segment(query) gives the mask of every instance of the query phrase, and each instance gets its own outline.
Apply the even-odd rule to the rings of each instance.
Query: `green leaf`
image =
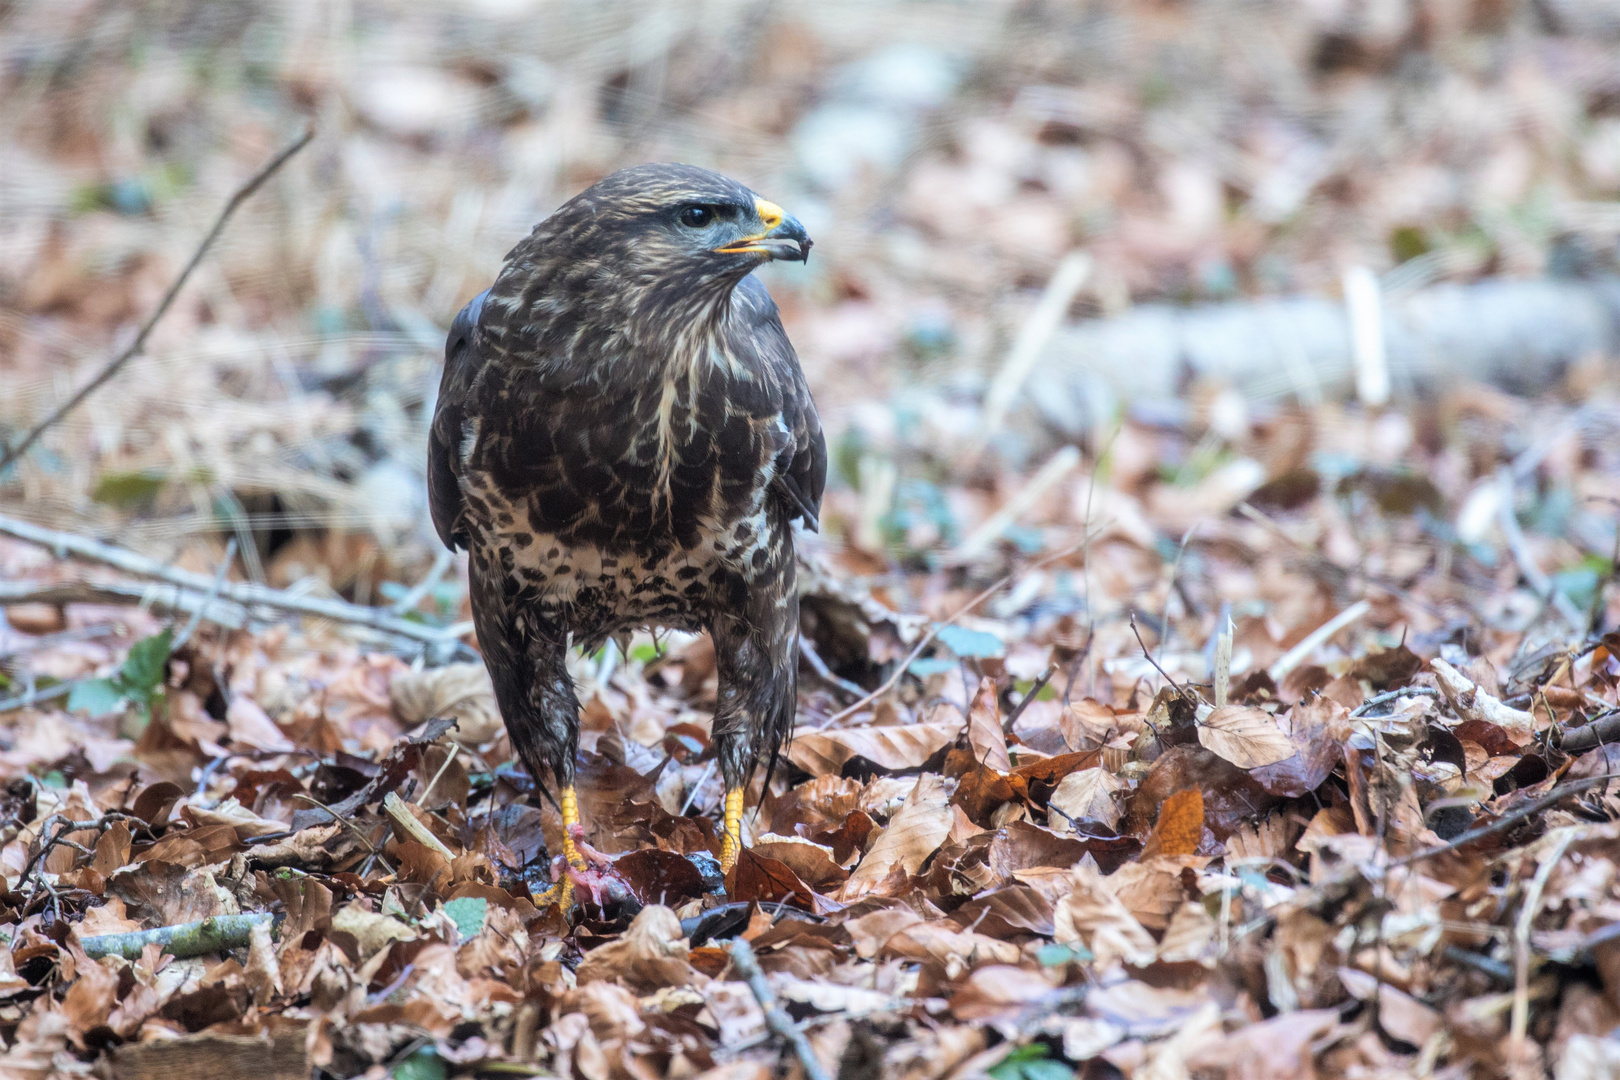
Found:
[[[119,685],[110,679],[97,678],[82,681],[75,685],[68,698],[66,707],[69,712],[85,711],[92,720],[116,711],[126,698]]]
[[[131,647],[120,672],[120,680],[126,692],[131,696],[146,702],[163,684],[173,639],[173,628],[166,628],[158,634],[138,641]]]
[[[960,658],[991,658],[1004,656],[1005,646],[1001,639],[994,634],[953,625],[942,627],[935,638]]]
[[[487,902],[484,898],[470,897],[462,897],[445,902],[444,911],[456,924],[460,936],[464,939],[470,938],[480,933],[483,927],[487,912]]]
[[[149,505],[168,482],[168,476],[162,472],[146,471],[112,472],[102,475],[91,492],[91,498],[96,502],[120,508],[136,508]]]
[[[1074,1072],[1071,1067],[1059,1061],[1044,1059],[1025,1063],[1022,1068],[1024,1080],[1074,1080]]]
[[[445,1062],[436,1053],[431,1047],[422,1047],[395,1067],[392,1076],[397,1080],[446,1080],[448,1074]]]

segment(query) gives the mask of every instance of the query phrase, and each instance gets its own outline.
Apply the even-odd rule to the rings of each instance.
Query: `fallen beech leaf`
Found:
[[[834,860],[842,867],[848,867],[863,850],[875,825],[873,819],[863,811],[856,810],[848,814],[843,823],[838,829],[827,832],[813,832],[808,838],[813,842],[832,848]]]
[[[704,895],[703,876],[689,858],[677,853],[651,848],[626,853],[614,860],[614,868],[642,905],[676,904]]]
[[[678,917],[666,906],[653,904],[639,912],[623,936],[588,952],[578,968],[577,979],[581,985],[597,980],[618,979],[636,993],[649,993],[663,986],[679,986],[694,983],[696,974],[688,959],[690,951]]]
[[[1198,740],[1201,744],[1240,768],[1251,769],[1274,764],[1293,756],[1296,748],[1270,714],[1258,708],[1239,705],[1227,705],[1217,708],[1197,725]]]
[[[1071,875],[1072,889],[1054,909],[1054,940],[1061,944],[1083,944],[1094,954],[1097,971],[1105,970],[1114,963],[1121,962],[1140,967],[1153,962],[1157,947],[1153,938],[1111,891],[1095,868],[1083,864]]]
[[[758,854],[781,862],[790,868],[801,881],[815,889],[824,890],[840,885],[848,878],[848,872],[834,860],[834,853],[826,847],[806,839],[766,834],[755,839],[752,848]]]
[[[1012,766],[1002,725],[996,683],[988,677],[983,679],[970,706],[968,718],[968,741],[976,761],[983,767],[1004,774],[1011,771]]]
[[[1038,973],[1020,967],[1004,965],[987,965],[973,971],[950,1001],[951,1014],[962,1020],[977,1021],[1012,1018],[1029,1006],[1035,1005],[1052,995],[1055,987]]]
[[[885,830],[876,840],[840,892],[840,899],[855,899],[874,888],[895,866],[909,874],[915,874],[922,864],[945,840],[950,832],[952,817],[944,781],[937,775],[925,774]]]
[[[814,892],[783,862],[760,854],[746,847],[740,854],[736,864],[727,876],[727,896],[736,902],[755,901],[773,903],[795,901],[808,909],[815,906]]]
[[[1092,750],[1099,748],[1111,738],[1118,724],[1118,719],[1114,709],[1091,698],[1086,698],[1072,704],[1063,712],[1060,723],[1066,743],[1074,751]]]
[[[906,1004],[889,995],[872,990],[800,978],[785,974],[772,974],[770,983],[780,999],[807,1005],[821,1012],[837,1012],[856,1017],[879,1012],[899,1012],[907,1008]]]
[[[1293,706],[1286,717],[1287,735],[1296,753],[1275,763],[1253,769],[1249,776],[1270,794],[1285,797],[1298,797],[1313,791],[1325,781],[1342,757],[1342,746],[1352,732],[1347,709],[1339,702],[1327,697],[1317,697]]]
[[[885,769],[898,770],[917,768],[954,740],[962,728],[963,720],[931,723],[806,732],[795,737],[788,749],[789,761],[815,776],[837,775],[849,759],[859,756]]]
[[[1007,775],[992,768],[981,766],[975,763],[966,773],[959,777],[956,791],[951,800],[977,827],[986,828],[991,826],[990,817],[997,809],[1013,800],[1017,793]]]
[[[1200,870],[1209,863],[1209,858],[1194,855],[1154,856],[1145,855],[1142,859],[1123,865],[1106,879],[1108,887],[1142,925],[1153,931],[1163,930],[1169,923],[1172,914],[1186,898],[1182,880],[1182,871],[1187,868]]]
[[[494,697],[493,684],[483,663],[457,663],[419,671],[404,670],[394,674],[388,684],[388,695],[395,711],[407,729],[414,728],[428,720],[441,717],[454,719],[457,723],[452,738],[469,745],[487,742],[502,733],[503,726]]]
[[[1175,793],[1165,800],[1160,809],[1158,821],[1143,848],[1139,858],[1145,860],[1160,855],[1190,855],[1196,852],[1201,842],[1204,826],[1204,800],[1201,792],[1195,788]]]
[[[1070,819],[1099,821],[1113,828],[1117,827],[1121,812],[1114,795],[1125,788],[1126,784],[1109,771],[1100,767],[1090,767],[1071,773],[1064,777],[1049,799],[1048,804]]]
[[[1376,1001],[1378,1024],[1391,1037],[1416,1047],[1421,1047],[1440,1029],[1443,1022],[1442,1014],[1393,986],[1365,972],[1340,966],[1338,973],[1340,981],[1351,995],[1363,1001]],[[1435,666],[1444,661],[1434,661]]]

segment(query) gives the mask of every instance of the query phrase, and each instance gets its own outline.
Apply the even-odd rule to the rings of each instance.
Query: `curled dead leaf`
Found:
[[[1271,765],[1295,755],[1295,745],[1281,729],[1272,715],[1253,706],[1225,705],[1215,709],[1198,724],[1198,739],[1203,746],[1240,768],[1251,769]]]

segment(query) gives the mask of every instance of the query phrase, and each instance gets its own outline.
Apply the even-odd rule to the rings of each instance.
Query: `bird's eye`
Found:
[[[704,206],[689,206],[682,209],[677,218],[683,226],[694,228],[702,228],[712,223],[715,217],[714,209]]]

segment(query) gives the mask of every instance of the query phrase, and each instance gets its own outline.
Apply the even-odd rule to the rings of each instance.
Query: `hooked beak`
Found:
[[[766,255],[767,259],[806,262],[812,243],[802,224],[775,204],[762,199],[756,199],[756,210],[764,229],[753,235],[741,238],[714,250],[723,254],[741,254],[750,253]]]

